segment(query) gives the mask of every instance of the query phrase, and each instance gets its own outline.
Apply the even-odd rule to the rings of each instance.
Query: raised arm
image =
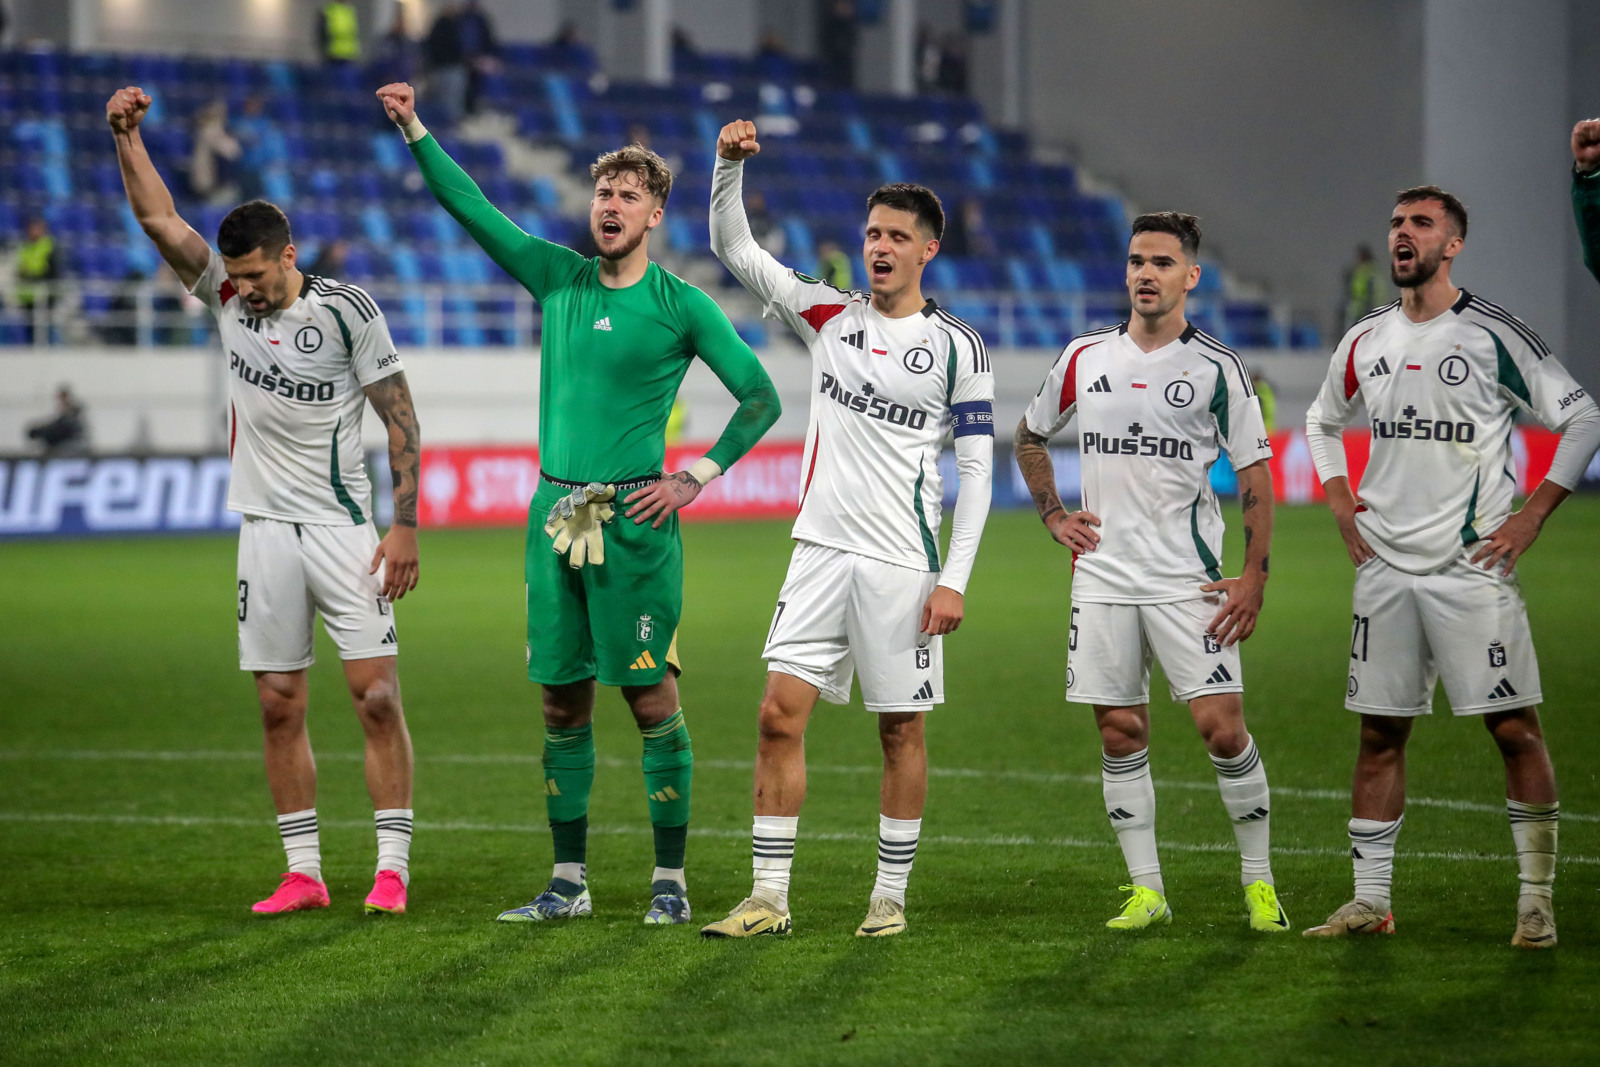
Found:
[[[153,164],[143,143],[139,128],[151,105],[152,99],[138,87],[127,87],[115,93],[107,103],[106,116],[114,136],[120,169],[128,199],[136,219],[185,286],[192,289],[207,267],[211,253],[207,241],[178,215],[174,200]]]
[[[713,178],[709,225],[712,250],[741,284],[766,307],[773,307],[793,275],[755,242],[744,208],[742,196],[743,161],[761,151],[754,124],[744,119],[724,125],[720,132]]]
[[[541,300],[553,288],[587,264],[585,259],[574,251],[529,235],[491,204],[473,180],[448,155],[416,117],[414,89],[406,83],[391,83],[376,91],[390,118],[400,127],[428,187],[436,199],[500,267]]]
[[[1572,131],[1571,144],[1574,160],[1574,169],[1571,196],[1585,263],[1592,274],[1600,281],[1600,119],[1591,119],[1578,122]]]

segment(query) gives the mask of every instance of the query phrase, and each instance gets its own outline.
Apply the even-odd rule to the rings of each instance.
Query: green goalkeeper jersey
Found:
[[[619,482],[663,470],[666,427],[675,396],[693,357],[702,358],[740,403],[738,409],[707,456],[725,471],[754,445],[780,415],[780,401],[767,372],[709,296],[652,262],[639,282],[623,288],[609,288],[600,281],[598,261],[530,235],[497,210],[430,134],[410,146],[431,193],[493,259],[542,303],[543,315],[539,442],[541,468],[552,477],[570,482]]]
[[[1600,171],[1583,174],[1573,171],[1571,198],[1578,227],[1585,264],[1593,275],[1600,281]]]

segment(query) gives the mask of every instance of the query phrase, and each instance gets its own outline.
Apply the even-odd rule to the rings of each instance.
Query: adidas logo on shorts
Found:
[[[1517,696],[1517,692],[1512,686],[1508,679],[1502,677],[1498,685],[1488,695],[1488,699],[1502,699]]]
[[[1234,681],[1231,674],[1224,665],[1219,664],[1213,673],[1207,678],[1207,685],[1213,685],[1225,683]]]
[[[925,681],[911,699],[915,701],[933,700],[934,692],[930,681]]]

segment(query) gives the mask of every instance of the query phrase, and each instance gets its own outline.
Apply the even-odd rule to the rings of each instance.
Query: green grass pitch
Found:
[[[1157,678],[1153,750],[1165,873],[1177,921],[1164,932],[1132,937],[1104,931],[1125,873],[1100,803],[1097,739],[1086,710],[1062,703],[1068,561],[1029,515],[992,516],[959,634],[947,642],[947,704],[930,718],[931,787],[906,936],[881,942],[853,938],[875,871],[878,754],[871,721],[860,708],[820,707],[809,731],[810,797],[800,825],[789,940],[706,943],[691,928],[642,927],[651,859],[636,732],[614,690],[601,696],[590,865],[596,915],[564,926],[498,927],[495,913],[531,898],[548,874],[535,691],[523,678],[521,532],[425,532],[422,587],[398,607],[404,695],[418,758],[411,913],[393,920],[361,914],[375,854],[359,737],[331,646],[320,633],[311,700],[330,911],[260,920],[247,907],[272,888],[283,863],[262,770],[252,685],[236,668],[231,538],[0,545],[0,1063],[1224,1063],[1593,1063],[1600,1059],[1600,804],[1594,549],[1600,498],[1565,505],[1521,567],[1544,673],[1546,727],[1564,794],[1556,953],[1511,950],[1516,881],[1498,758],[1480,723],[1439,714],[1419,725],[1411,748],[1409,817],[1399,845],[1395,938],[1350,944],[1248,932],[1231,837],[1199,739]],[[1350,895],[1344,831],[1356,721],[1342,709],[1351,575],[1331,521],[1321,509],[1281,509],[1266,614],[1245,653],[1247,715],[1274,784],[1275,877],[1295,930],[1313,924]],[[688,526],[683,701],[698,755],[689,883],[697,919],[718,917],[749,889],[750,776],[762,641],[790,548],[783,524]]]

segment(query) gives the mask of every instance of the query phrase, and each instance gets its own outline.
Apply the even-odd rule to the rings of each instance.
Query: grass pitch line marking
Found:
[[[0,823],[160,826],[214,826],[264,828],[270,825],[269,819],[213,816],[0,812]],[[966,848],[1117,849],[1116,841],[1000,834],[975,836],[933,834],[922,836],[921,843]],[[548,834],[548,825],[445,820],[416,822],[415,829],[422,832]],[[1511,863],[1513,856],[1459,851],[1397,851],[1398,860]],[[1168,852],[1236,854],[1236,844],[1162,841],[1159,848]],[[1347,858],[1348,848],[1273,846],[1273,855]],[[868,844],[877,842],[877,835],[857,832],[806,832],[804,840]],[[591,836],[649,836],[654,830],[643,826],[589,827]],[[749,832],[743,829],[690,828],[690,837],[748,840]],[[371,830],[371,820],[319,819],[320,827],[331,829]],[[1600,857],[1562,854],[1560,863],[1600,866]]]
[[[261,752],[250,750],[16,750],[0,750],[0,760],[201,762],[260,761]],[[1090,774],[929,766],[929,778],[1013,781],[1055,785],[1070,784],[1100,786],[1100,774]],[[418,762],[431,764],[540,765],[539,755],[516,753],[485,754],[430,754],[416,757]],[[1504,814],[1504,805],[1443,798],[1411,796],[1406,801],[1408,807],[1423,807],[1473,813]],[[1349,791],[1272,785],[1272,793],[1279,797],[1348,802]],[[807,765],[808,773],[854,776],[879,776],[882,768],[875,765],[818,765]],[[753,771],[753,760],[696,759],[696,767],[703,770]],[[1168,790],[1215,792],[1216,782],[1155,779],[1157,788]],[[361,762],[365,757],[359,752],[318,752],[317,760]],[[628,769],[638,768],[638,761],[597,755],[597,766]],[[1600,824],[1600,815],[1563,810],[1562,821]]]

